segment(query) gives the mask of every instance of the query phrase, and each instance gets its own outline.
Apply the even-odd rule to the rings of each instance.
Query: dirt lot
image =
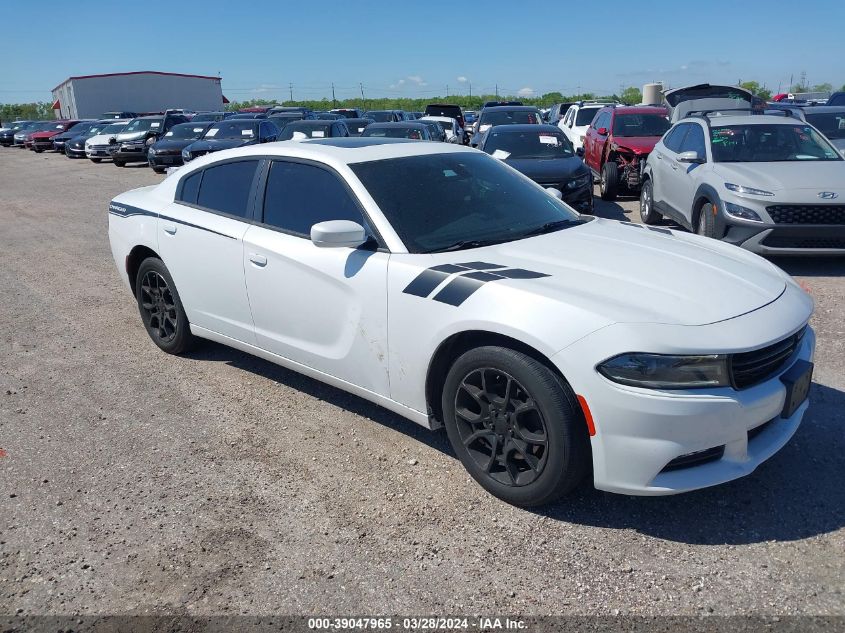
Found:
[[[799,278],[816,299],[817,367],[810,411],[792,443],[748,478],[713,489],[670,498],[629,498],[583,488],[565,501],[536,513],[510,507],[485,494],[465,473],[441,433],[431,433],[366,402],[242,353],[209,343],[188,358],[161,354],[143,331],[133,299],[119,281],[107,242],[107,203],[116,193],[162,180],[146,168],[125,168],[14,149],[0,149],[0,494],[0,613],[47,614],[164,613],[189,614],[597,614],[845,614],[845,433],[845,260],[777,262]],[[600,216],[637,219],[634,200],[600,206]]]

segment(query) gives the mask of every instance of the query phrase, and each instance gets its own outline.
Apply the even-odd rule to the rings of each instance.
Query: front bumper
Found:
[[[69,145],[65,144],[64,149],[64,153],[69,157],[78,158],[82,158],[86,157],[86,153],[84,148],[76,148]]]
[[[86,148],[85,153],[86,157],[91,158],[112,158],[114,150],[113,148]]]
[[[779,255],[788,256],[806,255],[827,256],[845,256],[845,225],[785,225],[756,223],[753,227],[750,223],[734,224],[728,218],[724,240],[733,244],[762,255],[775,256]]]
[[[179,166],[183,165],[183,160],[180,152],[175,154],[160,154],[148,155],[148,161],[151,167],[158,167],[163,168],[173,166]]]
[[[595,487],[606,491],[635,495],[669,495],[716,485],[747,475],[786,444],[798,428],[809,403],[805,400],[789,418],[781,418],[788,389],[780,379],[799,359],[812,361],[816,337],[810,327],[793,355],[773,377],[746,389],[721,388],[680,391],[654,390],[623,386],[604,378],[596,371],[579,371],[587,358],[597,363],[629,347],[644,335],[648,338],[665,336],[669,346],[690,348],[690,341],[699,340],[728,352],[763,346],[790,334],[783,322],[793,322],[792,330],[798,330],[809,316],[809,310],[795,308],[801,304],[782,298],[748,315],[705,326],[663,326],[655,324],[617,325],[602,329],[557,354],[552,360],[569,380],[574,390],[588,401],[597,431],[591,438]],[[681,457],[708,450],[716,452],[712,460],[692,461],[685,467],[673,467]],[[793,288],[787,293],[802,292]]]
[[[148,146],[144,145],[135,146],[119,145],[112,154],[112,158],[119,161],[128,162],[147,162],[147,154]]]
[[[45,140],[34,140],[31,145],[33,149],[46,150],[51,150],[54,148],[53,141],[49,139]]]
[[[586,185],[574,190],[568,190],[564,189],[562,199],[566,203],[580,213],[584,213],[593,214],[593,183],[591,181]]]

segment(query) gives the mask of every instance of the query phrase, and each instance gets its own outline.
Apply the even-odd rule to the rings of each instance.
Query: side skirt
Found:
[[[360,397],[379,405],[428,429],[433,429],[431,421],[428,415],[397,402],[391,399],[297,362],[264,350],[260,348],[195,325],[191,324],[191,332],[195,335],[239,350],[263,359]]]

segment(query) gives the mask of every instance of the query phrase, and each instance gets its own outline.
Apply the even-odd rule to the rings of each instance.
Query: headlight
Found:
[[[612,358],[600,364],[597,368],[600,373],[609,379],[620,384],[638,387],[657,389],[685,389],[730,386],[726,355],[668,355],[641,353],[625,353]]]
[[[729,202],[725,202],[725,210],[727,214],[735,218],[753,221],[762,222],[762,220],[758,214],[754,210]]]
[[[775,195],[771,192],[759,189],[738,185],[731,183],[723,183],[727,189],[737,193],[764,196],[773,196]]]
[[[152,156],[156,154],[155,148],[151,147],[148,149],[148,155]]]
[[[588,185],[590,179],[590,175],[584,175],[573,179],[566,183],[565,187],[570,190],[579,188]]]
[[[183,160],[190,160],[190,153],[187,149],[183,149],[181,153]]]

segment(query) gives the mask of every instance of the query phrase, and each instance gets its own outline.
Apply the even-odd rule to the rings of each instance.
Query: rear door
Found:
[[[388,395],[386,279],[389,254],[374,247],[346,248],[320,248],[310,241],[310,229],[316,223],[329,220],[351,220],[367,226],[361,207],[355,196],[337,173],[322,164],[288,159],[272,159],[266,167],[266,180],[257,205],[262,209],[258,222],[247,230],[244,242],[243,269],[255,324],[257,345],[270,352],[381,395]]]
[[[260,160],[232,160],[197,171],[184,178],[178,185],[176,200],[162,211],[158,223],[158,238],[160,253],[176,284],[189,320],[193,324],[241,341],[254,344],[254,328],[246,291],[243,267],[243,238],[250,224],[255,178]]]
[[[671,206],[668,199],[672,188],[671,179],[677,169],[676,155],[688,131],[689,124],[683,122],[671,129],[655,147],[652,153],[654,158],[652,166],[653,186],[653,197],[658,206]],[[648,163],[652,163],[651,157]]]

